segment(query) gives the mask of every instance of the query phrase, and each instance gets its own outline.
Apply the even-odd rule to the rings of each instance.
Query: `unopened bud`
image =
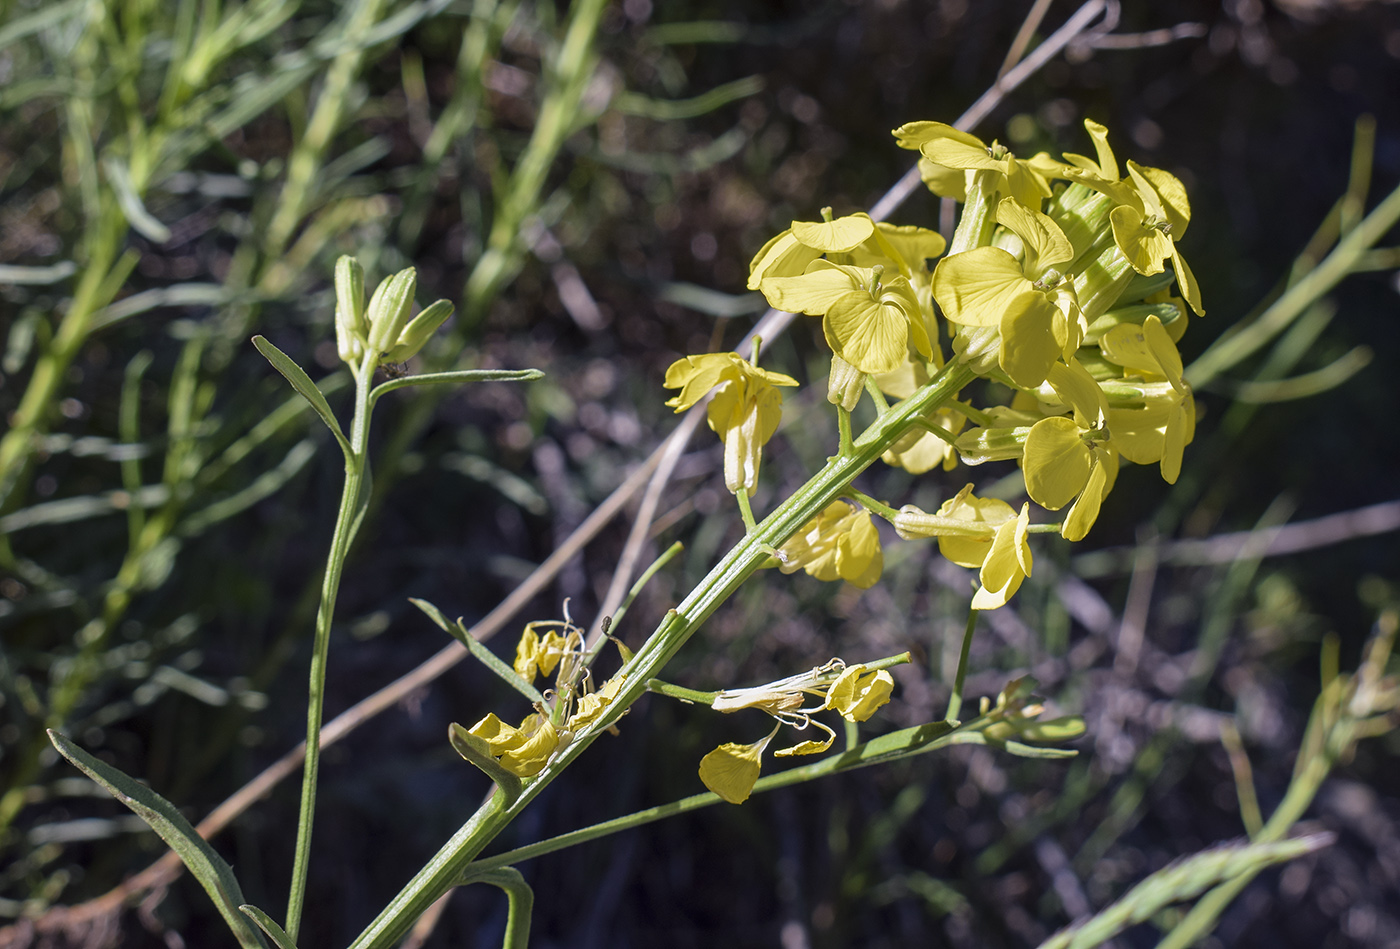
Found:
[[[368,345],[373,352],[385,353],[396,345],[403,330],[409,321],[416,287],[416,271],[410,267],[382,281],[377,288],[369,304],[367,313],[368,329]]]
[[[438,300],[422,311],[407,324],[399,335],[396,344],[386,352],[384,358],[390,362],[403,362],[417,354],[431,337],[453,312],[453,306],[448,300]]]
[[[368,327],[364,311],[364,278],[363,269],[355,258],[343,255],[337,262],[335,272],[336,303],[335,324],[338,356],[341,360],[352,365],[357,364],[363,356]]]

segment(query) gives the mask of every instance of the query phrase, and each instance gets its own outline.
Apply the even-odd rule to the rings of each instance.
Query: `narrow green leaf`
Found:
[[[351,448],[324,396],[301,367],[264,337],[260,335],[253,337],[254,345],[289,382],[296,391],[305,398],[330,429],[348,458],[352,456]]]
[[[49,739],[62,755],[145,821],[176,853],[208,893],[241,945],[247,949],[267,946],[258,933],[237,908],[245,902],[232,869],[196,831],[170,802],[114,767],[97,759],[54,730],[48,730]]]
[[[85,6],[84,0],[64,0],[64,2],[52,3],[41,7],[35,12],[25,16],[17,17],[0,29],[0,50],[19,40],[55,25],[73,15]]]
[[[542,703],[544,699],[542,694],[515,672],[513,668],[497,656],[471,634],[460,620],[454,624],[450,623],[435,605],[425,600],[410,598],[410,602],[421,610],[441,628],[467,647],[470,652],[500,678],[523,695],[533,703]]]
[[[521,873],[512,866],[503,868],[479,871],[474,874],[470,868],[463,874],[462,884],[485,883],[501,888],[508,897],[508,914],[503,949],[528,949],[529,935],[534,897],[533,892]]]
[[[1060,759],[1078,756],[1078,752],[1073,749],[1050,748],[1034,746],[1011,740],[1002,743],[1002,748],[1009,753],[1020,757],[1050,759]]]
[[[275,944],[280,949],[297,949],[295,944],[280,925],[261,909],[250,904],[239,905],[239,910],[252,919]]]
[[[73,261],[64,260],[47,266],[0,265],[0,284],[19,285],[46,285],[56,283],[72,275],[78,269]]]
[[[462,370],[406,376],[384,382],[371,391],[370,398],[372,402],[387,392],[410,386],[444,384],[459,384],[489,381],[527,381],[542,378],[544,374],[540,370],[530,369],[513,371],[507,370]]]

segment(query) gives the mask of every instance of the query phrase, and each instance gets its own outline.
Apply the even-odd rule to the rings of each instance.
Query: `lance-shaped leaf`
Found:
[[[59,753],[110,793],[142,819],[168,844],[208,893],[240,944],[247,949],[267,946],[258,931],[238,909],[246,902],[231,868],[197,832],[172,804],[155,792],[119,770],[84,751],[66,737],[51,729],[47,734]]]
[[[301,367],[263,336],[259,335],[252,338],[254,345],[287,380],[298,393],[303,396],[331,431],[348,458],[353,452],[324,396]]]

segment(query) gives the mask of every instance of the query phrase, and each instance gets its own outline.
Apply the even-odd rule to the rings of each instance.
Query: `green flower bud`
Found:
[[[336,303],[335,320],[337,347],[339,358],[348,364],[355,365],[363,356],[368,327],[364,312],[364,270],[355,258],[343,255],[337,262],[335,271]]]
[[[407,324],[399,335],[396,344],[383,355],[388,362],[403,362],[416,355],[431,337],[453,312],[453,304],[446,300],[438,300],[422,311]]]
[[[416,287],[416,270],[410,267],[382,281],[377,288],[368,306],[368,344],[371,351],[383,353],[397,345],[401,333],[409,321]]]
[[[1114,306],[1135,275],[1132,265],[1114,244],[1109,244],[1097,258],[1075,277],[1073,287],[1081,310],[1086,320],[1092,323]]]
[[[1116,308],[1107,312],[1090,324],[1084,338],[1084,344],[1095,344],[1112,328],[1123,323],[1143,324],[1147,317],[1155,315],[1165,325],[1170,324],[1183,315],[1176,305],[1169,303],[1145,304]]]

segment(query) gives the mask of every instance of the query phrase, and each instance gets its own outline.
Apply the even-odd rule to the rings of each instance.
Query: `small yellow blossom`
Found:
[[[947,169],[992,171],[998,173],[996,190],[1017,200],[1028,207],[1038,208],[1042,199],[1050,197],[1051,191],[1041,155],[1030,161],[1018,159],[996,141],[989,145],[975,136],[940,122],[922,121],[907,123],[894,131],[897,144],[902,148],[917,149],[931,164]],[[943,175],[934,168],[920,174],[928,181],[942,182],[945,188],[954,183],[950,176]]]
[[[829,689],[822,709],[836,709],[847,720],[853,722],[865,722],[879,708],[888,702],[894,686],[893,677],[885,670],[869,672],[863,664],[855,664],[847,667]]]
[[[537,675],[550,676],[564,658],[579,651],[582,645],[582,638],[577,629],[566,627],[566,633],[562,635],[552,629],[542,637],[536,632],[537,627],[550,624],[530,623],[526,627],[517,645],[517,651],[513,666],[516,673],[528,683],[532,683]]]
[[[567,721],[566,730],[576,733],[597,721],[615,700],[625,684],[626,675],[618,674],[609,679],[599,691],[585,694],[579,697],[575,711]]]
[[[1184,446],[1193,440],[1195,425],[1195,405],[1191,389],[1184,379],[1181,358],[1167,330],[1156,316],[1149,316],[1141,326],[1122,324],[1106,332],[1099,343],[1105,357],[1143,380],[1143,385],[1133,386],[1143,399],[1142,408],[1116,407],[1109,411],[1108,420],[1116,449],[1134,463],[1147,464],[1159,461],[1163,479],[1174,484],[1179,475]]]
[[[725,446],[725,485],[733,494],[742,491],[751,496],[756,487],[763,446],[773,435],[781,419],[782,396],[776,387],[798,385],[797,381],[786,375],[760,369],[736,353],[716,353],[685,357],[668,367],[664,385],[669,388],[678,388],[682,391],[665,404],[679,412],[688,409],[712,389],[717,391],[708,408],[709,426],[719,435]]]
[[[865,590],[877,583],[883,568],[883,557],[878,533],[867,510],[839,499],[827,507],[781,547],[778,553],[779,565],[783,573],[791,574],[800,568],[820,581],[845,580]]]
[[[1112,488],[1118,469],[1117,454],[1106,440],[1107,401],[1097,382],[1077,360],[1068,364],[1056,363],[1049,373],[1048,382],[1062,403],[1073,409],[1073,418],[1054,416],[1042,419],[1032,426],[1025,442],[1022,463],[1028,493],[1033,500],[1050,510],[1058,510],[1073,501],[1074,505],[1063,522],[1061,533],[1067,540],[1082,540],[1096,520],[1102,500]]]
[[[801,275],[809,264],[826,253],[844,253],[852,251],[866,241],[875,233],[876,225],[868,215],[862,212],[831,220],[829,207],[822,210],[825,220],[818,222],[805,222],[793,221],[790,228],[775,237],[762,247],[751,262],[748,289],[757,291],[765,278]]]
[[[503,768],[519,777],[531,777],[542,771],[559,743],[559,735],[548,717],[537,712],[527,717],[518,729],[507,725],[492,712],[466,732],[484,743],[489,754],[497,759]]]

